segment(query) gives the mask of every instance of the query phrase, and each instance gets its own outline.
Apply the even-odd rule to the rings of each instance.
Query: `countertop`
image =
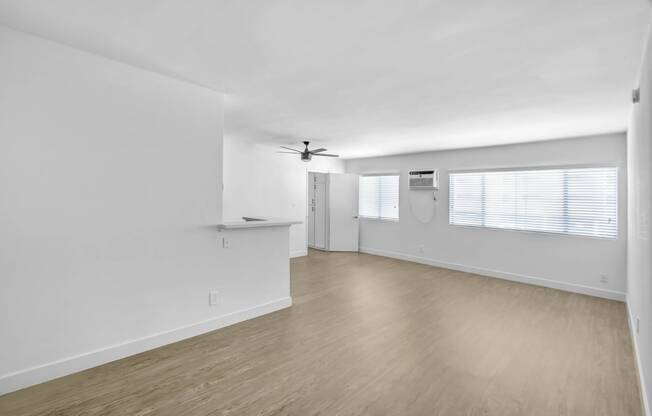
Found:
[[[253,217],[242,217],[241,220],[223,222],[217,225],[218,230],[242,229],[251,228],[278,227],[287,226],[303,223],[301,221],[284,219]]]

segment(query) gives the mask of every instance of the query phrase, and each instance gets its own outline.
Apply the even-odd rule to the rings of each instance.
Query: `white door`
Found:
[[[329,198],[330,230],[329,249],[332,251],[358,251],[359,235],[358,204],[358,195],[359,179],[358,175],[352,174],[329,173]]]

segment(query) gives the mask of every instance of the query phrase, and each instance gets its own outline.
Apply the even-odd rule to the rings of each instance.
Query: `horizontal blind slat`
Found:
[[[399,175],[376,175],[372,176],[361,176],[359,184],[359,215],[363,217],[385,219],[399,219]]]
[[[455,173],[449,175],[449,224],[481,226],[491,228],[538,231],[556,233],[614,238],[618,237],[617,208],[617,186],[618,176],[616,167],[592,168],[531,170]]]

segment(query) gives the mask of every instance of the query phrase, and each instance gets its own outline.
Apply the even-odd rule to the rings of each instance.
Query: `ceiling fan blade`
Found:
[[[339,157],[339,155],[332,154],[318,153],[317,154],[313,154],[313,156],[318,156],[335,157]]]
[[[318,149],[312,150],[309,152],[314,154],[326,151],[328,149],[322,148],[320,148]]]
[[[292,154],[296,154],[296,152],[284,151],[276,151],[276,153]]]
[[[295,149],[284,146],[279,146],[282,148],[293,151],[299,153],[303,153],[302,151]]]

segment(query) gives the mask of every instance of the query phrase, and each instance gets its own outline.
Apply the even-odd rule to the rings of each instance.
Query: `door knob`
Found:
[[[352,219],[357,219],[360,217],[356,215],[352,217],[354,218]]]

